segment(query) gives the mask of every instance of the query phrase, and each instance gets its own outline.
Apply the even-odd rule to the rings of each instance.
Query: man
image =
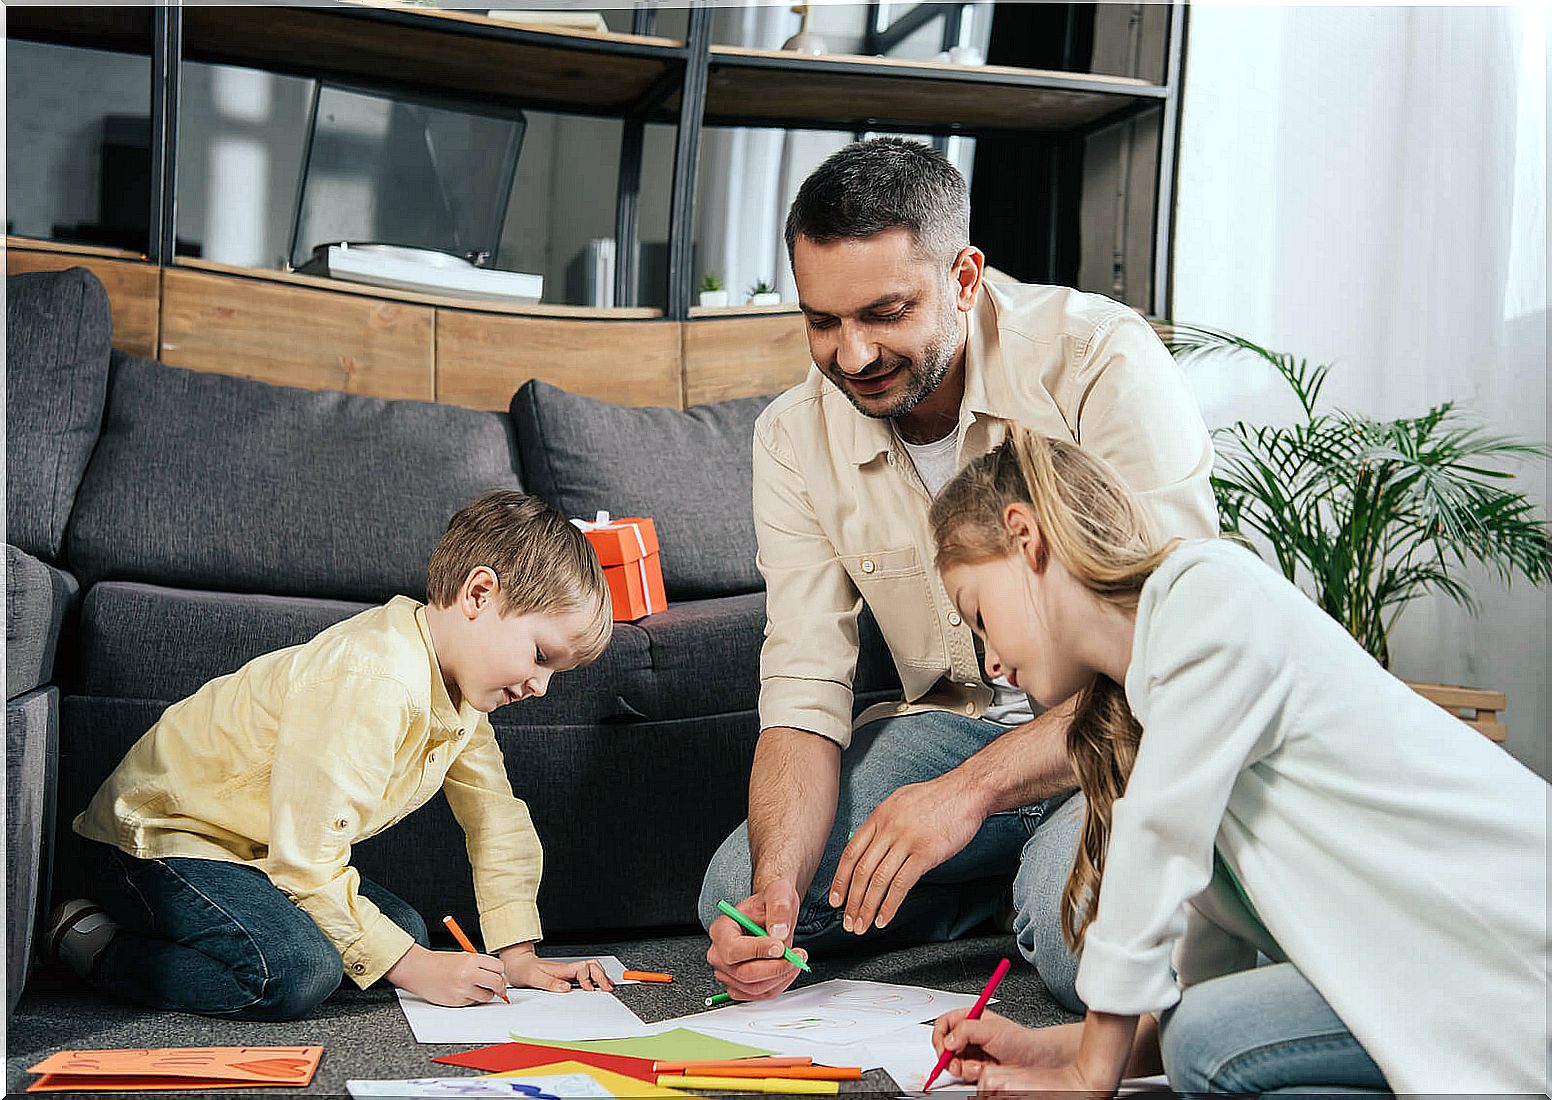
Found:
[[[749,821],[724,842],[707,871],[699,909],[712,941],[706,957],[735,999],[765,999],[787,988],[799,972],[779,955],[784,944],[830,951],[857,942],[909,943],[954,938],[1011,908],[1018,947],[1058,999],[1076,1010],[1075,963],[1061,936],[1058,911],[1084,810],[1063,750],[1070,703],[1037,716],[1013,684],[983,677],[970,624],[962,622],[933,570],[927,512],[931,497],[966,461],[997,446],[1013,422],[1073,439],[1110,463],[1145,500],[1162,536],[1204,537],[1216,534],[1209,435],[1168,353],[1139,314],[1111,300],[1058,287],[983,283],[984,255],[970,244],[966,181],[938,152],[912,141],[883,138],[851,145],[824,162],[803,184],[788,216],[786,237],[816,370],[761,415],[754,441],[754,514],[767,593],[767,634],[762,653],[761,726],[749,789]],[[899,672],[905,699],[852,716],[860,603],[872,610]],[[724,896],[767,929],[770,938],[748,936],[714,907]]]

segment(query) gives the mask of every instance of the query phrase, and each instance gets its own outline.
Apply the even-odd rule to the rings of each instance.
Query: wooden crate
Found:
[[[1453,714],[1494,742],[1503,743],[1507,732],[1497,717],[1506,708],[1506,695],[1501,692],[1438,684],[1409,682],[1409,686],[1423,696]]]

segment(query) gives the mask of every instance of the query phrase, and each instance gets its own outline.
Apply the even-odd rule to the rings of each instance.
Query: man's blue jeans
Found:
[[[339,952],[306,914],[257,869],[236,863],[191,858],[138,859],[108,845],[91,844],[94,873],[93,899],[122,929],[99,955],[90,979],[101,990],[150,1007],[242,1020],[293,1020],[307,1015],[342,984],[343,964]],[[381,887],[362,878],[359,892],[423,946],[429,944],[425,922],[408,904]]]
[[[1019,948],[1057,999],[1074,1010],[1082,1010],[1073,988],[1077,963],[1059,932],[1060,897],[1073,861],[1083,810],[1082,795],[1062,796],[1020,809],[992,814],[962,851],[921,878],[886,929],[871,928],[859,937],[842,928],[843,910],[829,906],[829,888],[848,837],[886,797],[902,786],[932,780],[955,768],[1006,731],[1001,725],[952,713],[935,711],[885,718],[860,728],[843,754],[835,820],[816,873],[800,907],[795,942],[816,952],[952,940],[999,914],[1009,903],[1008,879],[1013,876],[1014,931]],[[752,873],[746,821],[723,842],[705,873],[698,914],[706,927],[717,917],[716,902],[723,897],[735,903],[750,894]]]
[[[1285,1094],[1342,1092],[1352,1094],[1388,1092],[1382,1072],[1318,992],[1291,963],[1280,963],[1232,974],[1186,988],[1180,1002],[1161,1017],[1160,1044],[1171,1087],[1181,1093]]]

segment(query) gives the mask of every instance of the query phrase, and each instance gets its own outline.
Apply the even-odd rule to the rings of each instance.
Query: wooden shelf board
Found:
[[[347,295],[405,302],[461,311],[542,317],[570,318],[605,321],[618,320],[653,320],[662,318],[662,310],[645,307],[598,308],[557,304],[510,304],[476,301],[459,297],[428,294],[378,287],[298,273],[245,267],[181,256],[174,262],[177,267],[325,290]]]
[[[379,5],[341,4],[325,7],[187,5],[183,9],[185,55],[195,60],[242,65],[383,89],[419,92],[449,99],[611,114],[629,110],[684,57],[684,46],[672,39],[524,27],[470,14]]]
[[[6,248],[33,251],[61,253],[133,261],[146,261],[145,253],[113,247],[92,245],[8,235],[6,241]]]
[[[689,308],[689,317],[693,319],[708,318],[720,318],[790,314],[799,314],[801,311],[795,303],[784,302],[776,305],[743,305],[720,307],[701,307],[697,306]]]
[[[1141,102],[1162,101],[1168,89],[1132,78],[988,66],[963,66],[929,62],[849,56],[821,57],[716,45],[712,48],[707,93],[707,124],[757,124],[762,118],[789,125],[801,119],[827,126],[864,125],[871,122],[941,128],[1065,131],[1085,126]]]
[[[149,57],[152,44],[153,24],[151,6],[123,6],[111,5],[60,7],[8,5],[6,13],[6,38],[138,54]]]

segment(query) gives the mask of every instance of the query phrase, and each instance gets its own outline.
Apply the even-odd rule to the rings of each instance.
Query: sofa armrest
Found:
[[[6,699],[14,699],[50,681],[63,624],[75,605],[81,588],[74,577],[9,544],[6,548]]]

